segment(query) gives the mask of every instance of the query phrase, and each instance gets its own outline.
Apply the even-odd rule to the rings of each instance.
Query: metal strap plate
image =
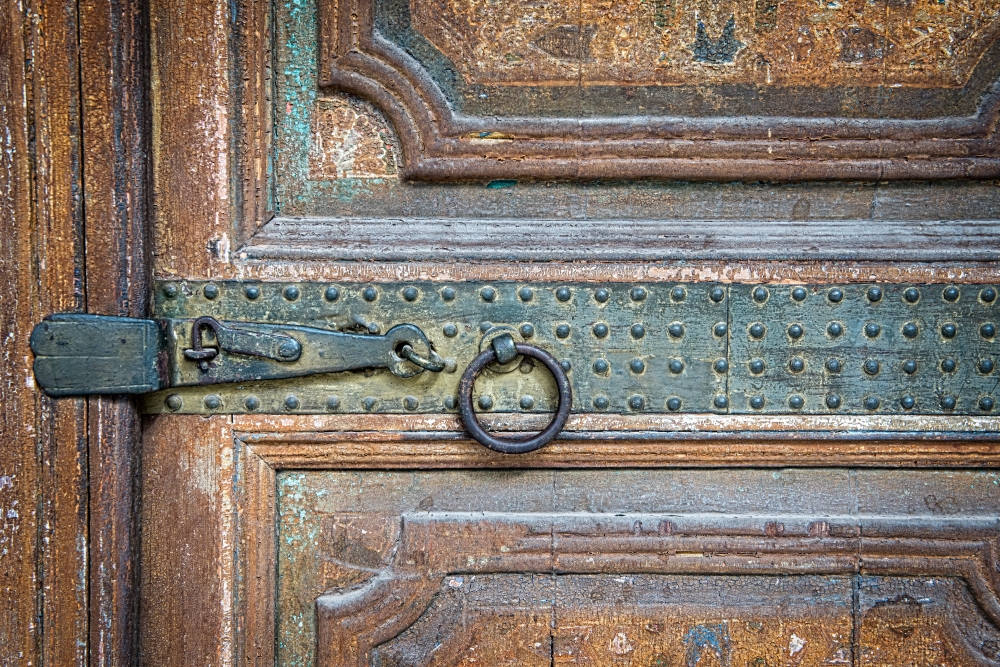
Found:
[[[874,414],[991,415],[998,393],[1000,345],[995,326],[1000,317],[996,285],[762,285],[707,283],[667,284],[561,284],[412,282],[385,284],[259,283],[235,282],[158,283],[156,293],[156,317],[191,318],[208,315],[221,320],[289,324],[358,332],[384,332],[398,323],[413,323],[425,332],[448,363],[448,371],[401,379],[383,370],[340,373],[288,380],[177,389],[148,396],[145,411],[199,413],[455,412],[460,371],[482,350],[483,338],[504,331],[549,351],[570,371],[575,412],[860,415]],[[524,359],[486,373],[476,384],[478,409],[500,412],[552,411],[555,389],[549,373]]]

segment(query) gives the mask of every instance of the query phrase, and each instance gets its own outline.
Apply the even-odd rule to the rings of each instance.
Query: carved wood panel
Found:
[[[1000,645],[995,474],[824,470],[795,471],[601,470],[597,471],[279,472],[276,478],[278,664],[357,665],[677,665],[770,665],[997,664]]]
[[[403,176],[420,179],[661,177],[705,179],[918,178],[993,177],[1000,173],[994,129],[998,97],[1000,10],[988,0],[879,0],[795,1],[607,0],[491,3],[463,0],[320,0],[319,88],[347,90],[368,99],[388,115],[400,136]]]

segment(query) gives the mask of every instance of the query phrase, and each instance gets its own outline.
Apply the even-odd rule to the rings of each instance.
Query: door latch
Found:
[[[34,374],[37,382],[50,397],[97,394],[142,394],[167,388],[290,378],[352,370],[385,368],[397,377],[410,378],[426,371],[441,372],[447,365],[423,332],[413,324],[398,324],[382,335],[348,333],[301,326],[262,323],[220,321],[207,315],[193,320],[177,319],[147,320],[84,314],[55,314],[36,326],[29,342],[35,355]]]

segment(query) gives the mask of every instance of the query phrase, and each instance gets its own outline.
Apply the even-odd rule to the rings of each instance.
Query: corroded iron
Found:
[[[37,325],[31,336],[36,381],[51,396],[102,394],[141,394],[169,387],[197,386],[288,378],[365,369],[385,368],[396,377],[411,378],[427,370],[439,373],[447,367],[420,329],[405,322],[392,327],[385,335],[360,334],[289,325],[248,322],[221,322],[210,316],[202,316],[192,321],[185,319],[145,320],[82,314],[58,314]],[[222,399],[213,393],[201,402],[209,411],[222,407]],[[184,405],[183,397],[172,393],[164,405],[175,412]],[[217,286],[202,291],[209,300],[219,295]],[[300,401],[284,400],[286,409],[299,409]],[[215,341],[205,343],[206,332],[210,332]],[[191,347],[178,342],[190,339]]]
[[[418,326],[445,361],[445,371],[403,381],[381,370],[318,375],[308,378],[214,386],[218,407],[205,406],[206,390],[182,389],[171,391],[184,405],[173,408],[165,392],[149,396],[144,404],[147,412],[434,413],[458,411],[458,374],[499,335],[508,334],[516,343],[529,342],[551,353],[566,371],[573,389],[574,413],[656,413],[864,415],[991,415],[995,409],[998,310],[995,286],[884,284],[813,285],[692,283],[597,284],[414,282],[358,284],[296,283],[298,298],[289,301],[285,290],[293,283],[214,282],[209,299],[203,283],[160,283],[157,292],[157,316],[182,319],[206,316],[288,327],[288,323],[339,332],[380,331],[404,322]],[[505,365],[492,364],[476,382],[477,409],[498,412],[553,412],[558,393],[551,377],[527,359],[517,358]],[[291,408],[284,399],[293,392],[299,401]]]

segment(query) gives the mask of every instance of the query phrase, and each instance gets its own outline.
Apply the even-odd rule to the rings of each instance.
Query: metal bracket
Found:
[[[591,284],[436,282],[425,281],[375,284],[232,282],[166,282],[156,285],[156,316],[189,323],[174,328],[171,335],[190,340],[190,321],[208,315],[222,322],[251,321],[294,336],[293,327],[301,326],[328,331],[384,331],[399,323],[410,323],[426,333],[445,370],[404,381],[381,370],[173,390],[150,395],[144,403],[147,412],[408,413],[458,413],[459,374],[498,334],[509,333],[515,343],[530,343],[555,355],[571,381],[574,412],[635,414],[694,413],[758,415],[997,415],[1000,339],[995,332],[1000,313],[996,286],[907,284],[779,285],[703,283]],[[492,364],[476,379],[476,409],[482,412],[553,412],[558,393],[551,377],[528,358],[516,358],[509,365]],[[255,362],[285,367],[290,364],[263,359]],[[429,346],[414,351],[429,361]]]
[[[272,380],[365,369],[387,368],[396,377],[409,378],[433,369],[444,370],[445,364],[421,330],[410,324],[395,325],[384,335],[346,333],[293,325],[244,322],[221,322],[207,315],[194,320],[178,319],[143,320],[84,314],[57,314],[45,320],[34,328],[30,343],[35,356],[34,369],[36,382],[51,396],[128,393],[147,393],[165,388]],[[212,332],[216,347],[204,347],[205,332]]]

